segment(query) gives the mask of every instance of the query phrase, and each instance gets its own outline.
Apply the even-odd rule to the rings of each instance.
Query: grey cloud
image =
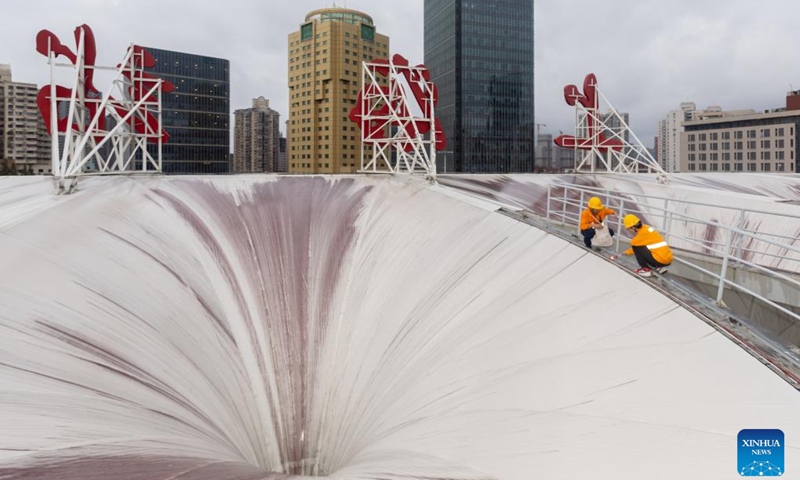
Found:
[[[762,109],[782,106],[789,86],[800,87],[800,62],[795,51],[800,41],[800,31],[793,24],[800,14],[800,3],[790,0],[774,0],[756,5],[752,1],[628,0],[601,3],[591,0],[540,0],[535,4],[536,121],[547,125],[542,132],[571,131],[572,111],[562,100],[563,85],[581,83],[586,73],[596,72],[602,89],[617,109],[630,113],[632,126],[646,145],[651,145],[658,120],[682,101],[695,101],[700,109],[715,103],[727,109],[749,108]],[[251,98],[264,95],[285,119],[288,112],[287,35],[298,28],[307,12],[333,3],[302,0],[288,2],[232,0],[227,1],[85,0],[29,0],[4,6],[4,29],[0,30],[0,63],[12,63],[15,80],[44,84],[49,78],[45,59],[34,52],[35,32],[48,27],[66,42],[75,26],[86,22],[94,28],[98,41],[100,62],[116,64],[129,42],[225,58],[231,61],[232,109],[248,107]],[[423,0],[397,1],[349,0],[346,6],[364,11],[374,18],[378,31],[391,37],[391,50],[417,62],[423,62]]]

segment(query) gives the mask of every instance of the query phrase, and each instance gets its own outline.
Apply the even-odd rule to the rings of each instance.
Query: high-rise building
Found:
[[[389,37],[377,33],[371,17],[361,12],[342,8],[327,8],[310,12],[297,32],[289,34],[289,121],[287,127],[288,171],[298,173],[344,173],[355,172],[360,168],[361,154],[361,134],[357,126],[349,120],[348,113],[355,105],[358,92],[361,86],[361,62],[380,58],[389,58]]]
[[[668,172],[680,172],[681,164],[681,134],[683,131],[683,122],[691,120],[694,112],[696,111],[696,105],[692,102],[685,102],[680,104],[680,110],[676,110],[670,111],[664,119],[660,121],[658,126],[657,159],[662,169]]]
[[[680,170],[691,172],[764,172],[797,173],[800,160],[800,92],[788,92],[786,98],[786,107],[758,112],[751,110],[723,111],[720,106],[693,112],[691,120],[683,122],[684,131],[680,134]]]
[[[14,166],[18,172],[27,172],[35,174],[45,174],[52,173],[51,152],[51,144],[44,122],[39,113],[36,101],[39,88],[36,84],[13,82],[10,65],[0,65],[0,168]]]
[[[235,110],[234,115],[235,119],[234,134],[235,138],[234,147],[234,165],[233,172],[238,173],[252,173],[275,172],[279,171],[280,133],[280,114],[269,107],[269,100],[262,97],[252,100],[252,108]]]
[[[622,155],[628,156],[632,155],[632,146],[630,146],[630,118],[628,113],[624,112],[618,112],[610,109],[605,112],[597,114],[598,124],[598,130],[602,129],[602,134],[605,139],[621,141],[628,145],[623,147],[621,151]],[[578,123],[577,135],[582,138],[588,138],[595,135],[589,127],[594,124],[588,122],[589,117],[588,113],[580,113]],[[616,160],[612,160],[612,169],[617,167]]]
[[[615,113],[613,110],[607,110],[606,112],[598,114],[598,118],[603,127],[602,133],[606,139],[617,139],[630,144],[630,118],[628,113],[622,112]],[[578,127],[579,136],[586,137],[590,136],[587,120],[588,115],[582,112],[579,117],[579,129]]]
[[[279,147],[278,168],[277,172],[288,172],[287,159],[287,141],[281,132],[281,136],[279,138]]]
[[[550,173],[568,171],[575,168],[575,153],[573,149],[560,147],[554,143],[552,134],[537,134],[537,145],[535,148],[536,171]]]
[[[535,171],[540,172],[549,172],[553,170],[554,156],[554,150],[556,146],[553,141],[553,134],[545,134],[537,133],[537,143],[535,147]]]
[[[659,137],[657,134],[653,139],[653,146],[654,144],[653,151],[653,158],[656,159],[657,163],[663,168],[663,163],[661,157],[661,153],[659,143]],[[660,124],[659,126],[659,133],[660,131]]]
[[[424,60],[440,93],[436,114],[440,118],[447,140],[447,148],[437,154],[437,171],[478,172],[529,172],[534,170],[534,73],[533,0],[488,0],[465,2],[458,0],[424,0]]]
[[[229,60],[146,47],[144,48],[156,58],[156,65],[146,71],[175,84],[175,91],[163,95],[162,104],[163,127],[170,135],[170,141],[162,146],[163,173],[227,173],[231,171],[230,160],[230,97]],[[150,154],[156,155],[156,145],[149,145]]]
[[[608,138],[616,138],[625,142],[626,143],[630,143],[630,120],[629,113],[623,112],[619,112],[616,114],[610,110],[601,115],[601,121],[606,127],[603,133]]]

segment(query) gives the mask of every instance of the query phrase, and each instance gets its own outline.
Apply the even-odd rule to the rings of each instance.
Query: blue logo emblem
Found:
[[[738,444],[738,471],[741,476],[781,476],[785,473],[784,454],[784,435],[781,430],[773,429],[744,429],[739,432],[737,440]]]

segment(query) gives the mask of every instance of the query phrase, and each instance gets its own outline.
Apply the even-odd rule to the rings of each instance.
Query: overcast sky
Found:
[[[700,109],[715,104],[727,109],[765,109],[783,106],[790,86],[800,90],[800,0],[655,0],[538,0],[535,4],[535,115],[543,133],[571,132],[572,110],[563,102],[562,86],[572,83],[580,85],[586,73],[595,72],[604,93],[618,110],[630,113],[632,128],[646,146],[652,146],[658,120],[684,101],[694,101]],[[46,59],[35,52],[35,35],[41,29],[50,29],[70,47],[73,28],[85,22],[93,28],[98,42],[98,63],[116,65],[129,43],[225,58],[231,60],[231,109],[249,107],[251,98],[264,95],[285,121],[287,114],[287,34],[298,29],[308,11],[333,5],[331,1],[301,0],[26,0],[22,2],[4,1],[0,32],[0,63],[11,63],[14,80],[42,84],[50,79]],[[347,6],[371,14],[379,32],[390,36],[391,52],[404,54],[411,62],[423,62],[423,0],[348,0]],[[108,80],[94,82],[100,90]]]

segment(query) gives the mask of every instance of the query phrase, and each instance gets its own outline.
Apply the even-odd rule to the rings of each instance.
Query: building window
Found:
[[[688,157],[689,162],[694,162],[696,154],[692,153],[693,154],[689,154]]]
[[[725,140],[729,140],[730,138],[730,132],[722,132],[722,139]]]
[[[748,163],[748,171],[756,171],[756,163],[752,162],[750,163]]]
[[[747,152],[747,159],[750,160],[755,160],[756,158],[756,152]],[[751,165],[755,165],[754,163]]]
[[[718,143],[711,143],[710,146],[710,150],[714,151],[718,150]]]
[[[729,171],[731,170],[730,165],[729,163],[723,163],[722,166],[723,171]]]
[[[689,167],[689,171],[695,171],[695,164],[690,164]]]
[[[770,171],[770,163],[766,162],[761,164],[762,171],[763,171],[767,172]]]
[[[761,148],[767,149],[771,148],[770,145],[770,140],[762,140],[761,143]]]
[[[702,163],[700,164],[699,165],[699,170],[702,171],[706,171],[707,169],[707,164]]]
[[[776,163],[775,168],[776,166],[776,171],[785,171],[784,167],[784,163]]]
[[[747,138],[756,138],[756,130],[748,130],[747,134]]]
[[[785,131],[783,127],[779,127],[781,128],[776,128],[775,135],[775,136],[779,137],[783,137],[785,133],[783,132]]]
[[[717,141],[718,139],[718,134],[715,132],[710,134],[710,140],[713,141]]]
[[[694,152],[695,150],[695,144],[689,144],[688,147],[688,151]]]
[[[762,138],[769,138],[770,136],[770,129],[768,128],[764,128],[766,129],[762,129]]]
[[[761,154],[761,160],[770,160],[770,151],[762,151]]]
[[[688,137],[688,141],[690,142],[694,142],[695,140],[695,134],[689,134]]]
[[[713,171],[718,171],[718,164],[716,163],[712,163],[711,166],[710,170]]]
[[[756,149],[756,141],[752,140],[747,142],[747,148],[752,150]]]
[[[699,141],[704,142],[706,141],[706,134],[699,134]]]
[[[778,160],[784,160],[784,151],[777,151],[776,154],[775,159]]]
[[[734,139],[742,139],[743,137],[743,132],[741,131],[735,131],[734,134]]]
[[[734,148],[739,150],[743,149],[743,142],[741,141],[737,141],[735,142],[734,143]],[[740,131],[739,133],[741,133]]]
[[[735,163],[734,167],[735,171],[743,171],[743,164],[741,163]]]
[[[778,148],[784,148],[784,140],[782,139],[776,139],[775,143],[775,147]]]

